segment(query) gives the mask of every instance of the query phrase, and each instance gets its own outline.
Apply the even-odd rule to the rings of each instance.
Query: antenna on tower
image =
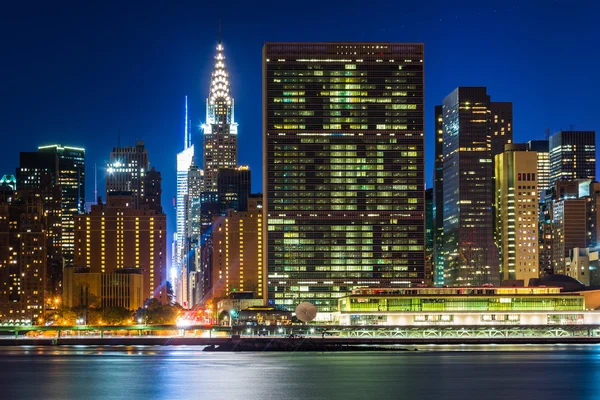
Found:
[[[546,128],[545,131],[545,140],[549,140],[550,132],[550,128]]]
[[[184,131],[184,149],[187,149],[189,144],[188,131],[188,122],[187,124],[188,118],[188,111],[187,94],[185,97],[185,115],[184,126],[185,124]]]
[[[121,141],[120,128],[118,128],[118,146],[116,147],[120,148],[121,146]]]
[[[221,34],[221,21],[219,17],[218,22],[218,42],[220,45],[222,41]]]
[[[574,125],[572,124],[569,125],[569,130],[572,131],[574,130]]]

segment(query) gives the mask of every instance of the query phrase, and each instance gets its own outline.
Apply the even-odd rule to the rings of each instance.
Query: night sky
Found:
[[[218,17],[222,22],[222,35],[236,108],[235,114],[239,127],[239,162],[251,165],[254,191],[261,191],[261,49],[266,41],[380,41],[425,43],[425,87],[427,160],[427,186],[431,187],[433,150],[433,107],[457,86],[487,86],[493,101],[513,101],[515,142],[544,138],[546,127],[552,132],[570,127],[600,131],[598,106],[600,49],[598,25],[600,8],[594,0],[448,1],[278,1],[274,2],[198,1],[185,2],[17,2],[4,2],[0,10],[0,132],[3,140],[0,174],[14,174],[20,151],[35,151],[38,145],[57,143],[84,147],[87,151],[87,201],[93,201],[94,162],[98,164],[99,194],[104,194],[104,166],[121,130],[121,145],[133,145],[137,139],[145,141],[151,161],[163,175],[163,198],[171,233],[174,229],[174,211],[170,204],[175,191],[175,159],[183,145],[184,95],[188,95],[196,145],[201,149],[200,123],[204,121],[209,82],[218,36]]]

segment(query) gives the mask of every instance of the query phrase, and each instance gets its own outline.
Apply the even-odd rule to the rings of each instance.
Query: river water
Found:
[[[568,400],[600,399],[600,345],[574,346],[499,346],[421,346],[418,351],[404,352],[292,353],[216,353],[202,352],[200,347],[163,347],[141,346],[106,347],[0,347],[0,399],[177,399],[245,399],[250,400],[283,399],[486,399]]]

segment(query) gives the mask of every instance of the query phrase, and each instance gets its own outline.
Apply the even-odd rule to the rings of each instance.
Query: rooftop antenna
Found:
[[[187,149],[189,145],[188,130],[188,122],[187,124],[188,118],[188,111],[187,94],[185,97],[185,116],[184,125],[185,123],[184,132],[184,149]]]
[[[120,128],[118,128],[118,146],[116,147],[120,148],[121,147],[121,143]]]
[[[545,140],[549,140],[550,132],[550,128],[546,128],[545,131]]]
[[[218,22],[218,42],[220,45],[222,41],[221,34],[221,21],[219,17]]]
[[[572,131],[574,130],[574,125],[572,124],[569,125],[569,130]]]

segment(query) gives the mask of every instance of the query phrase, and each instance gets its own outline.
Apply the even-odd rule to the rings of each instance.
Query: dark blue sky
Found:
[[[13,172],[18,163],[18,151],[34,151],[40,144],[59,143],[87,148],[87,200],[93,199],[93,165],[98,162],[99,193],[104,193],[104,165],[121,129],[122,144],[134,144],[136,139],[146,141],[151,161],[163,174],[163,203],[168,206],[175,191],[175,158],[183,143],[183,98],[188,94],[191,118],[196,126],[204,120],[206,99],[217,39],[217,19],[221,16],[223,39],[239,126],[239,161],[253,169],[253,191],[261,191],[261,49],[265,41],[384,41],[425,43],[425,89],[427,160],[427,185],[431,186],[432,164],[433,107],[457,86],[486,86],[494,101],[513,101],[515,140],[543,139],[546,127],[554,131],[574,125],[575,129],[600,129],[597,99],[600,90],[599,69],[600,53],[598,24],[600,8],[594,0],[448,1],[323,1],[319,2],[277,1],[195,1],[181,2],[86,2],[11,2],[0,9],[0,133],[4,143],[0,159],[0,175]],[[172,230],[174,226],[174,211],[166,206]],[[196,130],[194,140],[201,148],[200,133]]]

